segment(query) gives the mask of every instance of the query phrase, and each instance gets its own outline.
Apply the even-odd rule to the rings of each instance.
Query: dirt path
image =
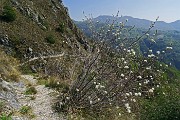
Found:
[[[22,75],[22,79],[23,78],[33,85],[37,91],[37,92],[34,96],[30,95],[24,95],[25,89],[26,91],[26,86],[22,87],[17,87],[17,98],[18,100],[21,104],[21,106],[30,106],[32,110],[32,112],[34,116],[34,118],[31,118],[23,116],[22,118],[18,117],[14,117],[15,119],[13,120],[66,120],[61,116],[60,116],[56,113],[53,111],[52,106],[52,102],[55,97],[55,96],[57,93],[53,90],[48,88],[43,85],[37,85],[37,81],[33,76],[29,75]],[[32,97],[34,98],[32,101]]]
[[[64,51],[62,54],[54,55],[46,56],[36,57],[32,58],[25,62],[18,65],[18,66],[22,66],[27,63],[33,61],[40,59],[53,58],[61,57],[64,56]]]

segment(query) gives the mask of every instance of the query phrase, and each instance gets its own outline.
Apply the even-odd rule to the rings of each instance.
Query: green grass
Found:
[[[12,120],[11,115],[2,114],[1,116],[0,114],[0,120]]]
[[[36,91],[35,87],[31,86],[27,88],[24,94],[27,95],[32,95],[37,93],[37,89]]]
[[[20,113],[24,115],[29,113],[31,111],[31,107],[29,106],[22,106],[21,110],[20,108]]]

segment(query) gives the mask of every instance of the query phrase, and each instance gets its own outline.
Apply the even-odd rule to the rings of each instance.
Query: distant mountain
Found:
[[[144,19],[136,18],[134,18],[130,16],[124,16],[122,17],[118,17],[117,20],[118,22],[122,22],[126,20],[127,18],[128,20],[129,21],[125,24],[128,26],[134,26],[135,24],[136,28],[144,28],[146,29],[150,27],[148,26],[150,26],[152,21]],[[163,22],[165,21],[160,21],[156,22],[154,29],[163,30],[175,30],[180,31],[180,20],[177,20],[177,21],[169,23]],[[104,15],[100,15],[102,16],[99,16],[95,18],[94,17],[94,21],[98,21],[102,23],[105,23],[107,20],[108,19],[112,21],[115,18],[112,16]]]

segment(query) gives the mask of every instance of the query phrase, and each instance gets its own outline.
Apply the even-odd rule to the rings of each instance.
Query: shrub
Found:
[[[58,32],[63,33],[64,33],[65,29],[65,27],[64,23],[59,23],[59,25],[57,29]]]
[[[50,35],[47,37],[46,38],[47,43],[54,44],[56,41],[53,35]]]
[[[7,22],[11,22],[15,20],[17,17],[16,12],[13,8],[13,7],[7,5],[3,7],[3,15],[1,16],[3,20]]]
[[[138,98],[149,97],[153,91],[159,83],[160,78],[162,73],[161,67],[157,65],[157,57],[150,52],[148,53],[150,57],[139,56],[134,49],[136,49],[136,44],[150,31],[152,27],[156,23],[153,23],[147,31],[140,36],[133,38],[133,40],[131,36],[128,36],[128,32],[132,30],[132,28],[127,28],[123,26],[127,21],[123,23],[118,23],[115,18],[112,23],[109,23],[106,28],[103,27],[97,30],[90,30],[93,32],[92,39],[96,40],[93,44],[94,48],[93,52],[87,57],[83,58],[83,67],[80,74],[75,79],[71,85],[69,90],[63,97],[59,98],[59,103],[57,103],[59,110],[64,112],[73,111],[87,111],[87,113],[93,116],[97,116],[102,115],[107,113],[103,112],[111,108],[121,108],[128,113],[137,112],[138,108],[137,102]],[[90,28],[94,27],[93,23],[90,23]],[[93,22],[90,18],[88,22]]]

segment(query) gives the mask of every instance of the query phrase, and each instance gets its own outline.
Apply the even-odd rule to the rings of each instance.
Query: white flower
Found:
[[[150,83],[149,82],[149,80],[147,80],[143,83],[146,84]]]
[[[138,93],[135,93],[135,96],[138,96]]]
[[[123,68],[128,69],[129,69],[129,66],[126,66]]]
[[[109,92],[105,91],[103,92],[106,94]]]
[[[96,84],[96,82],[92,82],[95,84]]]
[[[125,62],[124,60],[124,64],[127,64],[126,60]]]
[[[138,75],[140,76],[137,76],[138,79],[142,79],[142,76]]]
[[[149,36],[148,32],[146,35],[147,36]]]
[[[158,88],[161,86],[157,85]]]
[[[96,99],[99,101],[100,101],[100,98]]]
[[[136,99],[132,99],[133,102],[136,102]]]
[[[141,94],[142,93],[138,92],[138,95],[141,96]]]
[[[123,114],[119,113],[118,115],[121,116]]]
[[[158,54],[160,54],[160,51],[155,52]]]
[[[67,100],[71,99],[69,98],[71,97],[66,97]]]
[[[130,50],[127,50],[127,52],[130,52]]]
[[[97,90],[100,86],[101,85],[96,85],[95,87]]]
[[[80,89],[76,88],[76,91],[79,92],[79,90]]]
[[[149,52],[152,52],[152,50],[149,50]]]
[[[130,108],[129,103],[125,103],[125,106],[128,110]]]
[[[137,53],[135,51],[131,53],[134,55]]]
[[[149,89],[149,92],[152,93],[153,93],[154,90],[153,89]]]
[[[154,39],[150,39],[150,41],[156,43]]]
[[[105,88],[105,86],[101,85],[100,84],[100,88]]]
[[[143,84],[139,83],[139,87],[140,86]]]
[[[124,61],[126,59],[124,58],[120,58]]]
[[[147,67],[146,66],[146,70],[150,70],[151,68],[151,66]]]
[[[170,47],[166,47],[166,50],[172,50],[174,48]]]
[[[130,94],[128,93],[126,93],[126,96],[130,96]]]
[[[124,77],[126,75],[122,74],[121,73],[121,77]]]
[[[91,99],[90,102],[91,105],[93,103]]]
[[[126,110],[128,111],[126,112],[131,113],[131,110],[129,109]]]

